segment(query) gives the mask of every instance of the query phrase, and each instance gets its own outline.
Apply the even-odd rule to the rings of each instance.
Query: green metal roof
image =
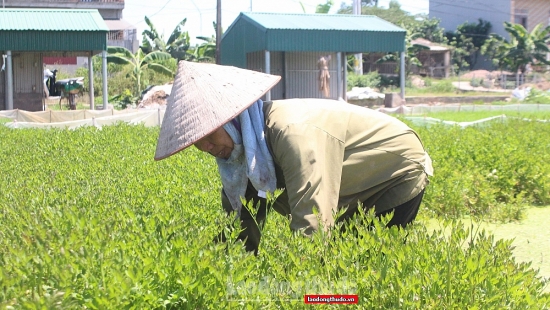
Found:
[[[106,49],[107,41],[106,35],[109,30],[97,9],[0,9],[0,50],[30,51],[101,51]]]
[[[243,17],[248,18],[253,22],[257,23],[259,27],[266,29],[307,30],[325,30],[348,31],[368,31],[401,32],[406,31],[376,16],[368,15],[324,14],[287,14],[265,13],[241,13]]]
[[[376,16],[362,15],[327,14],[293,14],[271,13],[242,12],[231,25],[223,35],[221,43],[221,64],[234,65],[240,67],[246,67],[246,53],[265,50],[272,51],[313,51],[354,53],[367,52],[400,52],[405,50],[405,40],[406,30],[396,26]]]

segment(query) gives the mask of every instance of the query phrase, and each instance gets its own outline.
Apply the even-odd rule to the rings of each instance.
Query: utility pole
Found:
[[[221,27],[221,0],[217,0],[217,8],[216,29],[216,51],[215,56],[216,60],[216,64],[221,64],[220,54],[221,34],[222,34]]]
[[[355,74],[360,75],[364,74],[363,73],[363,66],[362,55],[362,53],[355,54],[355,63],[354,68]],[[362,14],[361,9],[361,0],[353,0],[353,14],[356,15],[360,15]]]

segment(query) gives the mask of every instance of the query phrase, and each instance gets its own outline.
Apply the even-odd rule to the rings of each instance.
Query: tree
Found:
[[[365,1],[362,1],[361,15],[374,15],[379,17],[383,19],[396,25],[401,25],[406,28],[410,25],[416,22],[415,20],[415,16],[411,15],[407,12],[402,10],[399,2],[395,0],[391,0],[387,9],[378,7],[379,6],[375,5],[375,1],[368,1],[373,5],[365,5]],[[342,2],[340,9],[337,12],[337,14],[352,14],[353,10],[352,6]]]
[[[154,25],[146,15],[145,17],[145,21],[149,27],[149,29],[144,30],[142,34],[143,36],[143,42],[140,48],[146,55],[154,51],[160,51],[168,53],[174,58],[178,60],[182,60],[187,59],[187,51],[190,46],[190,38],[188,32],[182,30],[186,22],[186,18],[183,19],[174,29],[167,41],[164,41],[164,37],[158,33]]]
[[[407,28],[413,33],[418,33],[420,38],[422,38],[434,43],[438,43],[447,44],[448,41],[444,33],[444,29],[439,26],[440,20],[436,18],[428,18],[424,16],[418,16],[419,18],[414,23],[410,24]]]
[[[334,3],[332,0],[327,0],[325,4],[318,4],[316,8],[316,12],[314,13],[321,14],[327,14],[330,10]],[[303,9],[303,6],[300,1],[300,3],[302,6]]]
[[[469,68],[470,64],[467,59],[470,55],[470,50],[474,49],[473,44],[471,41],[471,38],[467,38],[463,36],[457,37],[452,37],[450,42],[448,43],[451,48],[451,60],[453,65],[453,69],[454,73],[458,76],[461,70]]]
[[[507,65],[503,58],[501,54],[506,51],[502,47],[507,41],[503,37],[497,34],[492,33],[482,46],[480,50],[480,53],[485,56],[489,59],[491,59],[494,66],[501,70],[506,69]]]
[[[546,56],[550,51],[548,44],[550,40],[550,26],[543,28],[542,24],[536,25],[530,33],[520,24],[513,24],[505,21],[505,30],[510,34],[511,42],[506,42],[499,47],[500,56],[507,65],[515,72],[525,73],[528,65],[543,64],[550,65],[550,61],[546,60]]]
[[[460,54],[468,53],[462,60],[467,62],[470,69],[471,69],[476,65],[478,58],[478,53],[485,42],[489,38],[489,34],[492,26],[491,23],[480,18],[477,23],[470,23],[466,22],[458,26],[455,32],[447,32],[446,35],[449,42],[454,42],[455,48],[461,48]]]
[[[409,30],[407,30],[407,34],[405,40],[405,45],[406,49],[405,54],[405,75],[407,78],[410,74],[413,65],[418,66],[422,66],[422,64],[417,57],[419,51],[429,49],[428,47],[421,45],[415,44],[411,41],[420,37],[420,33],[413,33]],[[378,60],[377,59],[376,63],[381,63],[390,61],[394,62],[398,62],[398,58],[399,56],[395,53],[388,53]]]
[[[120,65],[127,65],[131,67],[129,75],[135,82],[135,96],[139,96],[142,88],[142,77],[146,70],[151,70],[161,74],[174,76],[174,72],[161,63],[172,59],[171,55],[165,52],[160,51],[156,51],[146,54],[140,49],[134,54],[124,47],[114,47],[112,46],[107,48],[108,55],[107,56],[107,62]]]
[[[201,44],[190,50],[193,53],[189,53],[188,60],[192,61],[201,62],[206,62],[213,63],[215,62],[216,44],[216,40],[214,35],[210,37],[204,37],[200,36],[195,38],[204,41]]]
[[[207,37],[201,36],[195,38],[204,41],[200,45],[196,45],[195,47],[188,50],[188,61],[215,63],[216,51],[216,36],[212,35],[211,37]],[[211,23],[213,24],[214,32],[217,33],[217,26],[216,22]]]

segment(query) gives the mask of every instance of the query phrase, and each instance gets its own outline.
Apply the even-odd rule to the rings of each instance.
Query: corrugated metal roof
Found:
[[[224,33],[221,43],[221,63],[246,68],[246,54],[258,51],[297,51],[308,52],[319,51],[353,53],[378,52],[401,52],[405,50],[405,42],[406,30],[396,26],[376,16],[360,15],[328,14],[292,14],[272,13],[242,12]]]
[[[265,29],[284,29],[307,30],[326,30],[349,31],[370,31],[401,32],[405,30],[376,16],[364,15],[328,14],[292,14],[270,13],[242,12],[243,17],[249,18]]]
[[[9,9],[0,9],[0,31],[29,31],[33,30],[40,31],[107,31],[109,30],[98,11],[94,9]]]
[[[96,9],[0,9],[0,51],[8,50],[17,51],[91,51],[96,53],[107,49],[107,34],[109,29],[99,13]]]

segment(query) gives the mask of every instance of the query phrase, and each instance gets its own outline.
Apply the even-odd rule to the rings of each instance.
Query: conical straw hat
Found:
[[[167,101],[167,107],[159,135],[155,156],[155,160],[160,160],[170,156],[188,147],[217,129],[238,115],[278,83],[280,76],[271,75],[259,72],[228,66],[180,61],[171,93]]]

